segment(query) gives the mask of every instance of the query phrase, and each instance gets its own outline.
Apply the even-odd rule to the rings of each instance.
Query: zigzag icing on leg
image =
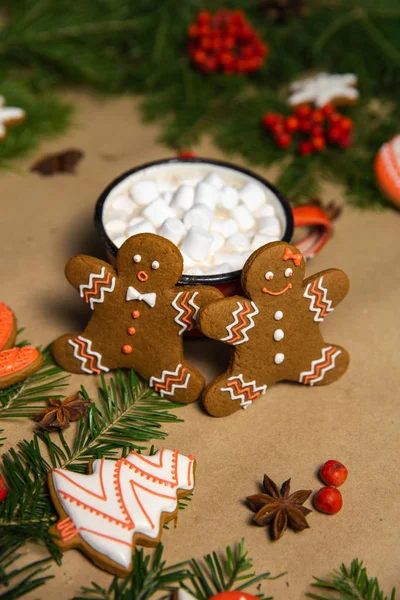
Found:
[[[335,351],[335,347],[329,346],[322,349],[322,357],[312,362],[310,371],[301,373],[299,379],[300,383],[308,384],[312,386],[322,380],[327,372],[335,367],[336,359],[341,353],[341,349]]]
[[[247,333],[250,329],[254,327],[254,317],[260,312],[254,302],[250,302],[250,306],[254,309],[250,314],[250,309],[249,304],[245,302],[244,305],[237,301],[238,308],[232,314],[234,321],[226,328],[228,335],[220,340],[233,344],[231,345],[238,345],[248,341],[249,339]],[[249,324],[245,327],[247,318]]]
[[[151,377],[149,381],[149,385],[154,388],[157,393],[164,397],[164,395],[172,396],[177,388],[185,388],[186,390],[190,378],[190,374],[185,367],[182,367],[182,364],[178,364],[175,371],[169,371],[167,370],[163,371],[160,378]],[[180,369],[182,369],[182,371],[179,376]]]
[[[101,364],[102,356],[97,352],[93,351],[91,347],[92,341],[81,336],[77,336],[74,340],[68,340],[68,342],[74,349],[73,355],[77,360],[81,362],[81,370],[92,375],[93,372],[98,374],[102,370],[108,373],[109,369]],[[97,367],[94,366],[94,359],[97,358]],[[89,367],[86,366],[89,360]],[[86,352],[85,349],[85,344],[86,346]]]
[[[329,361],[330,361],[328,365],[324,367],[323,368],[321,364],[319,367],[320,371],[320,376],[315,379],[314,379],[310,382],[310,386],[312,386],[319,382],[323,380],[327,372],[335,367],[336,359],[341,353],[341,352],[342,351],[338,350],[337,351],[329,356]]]
[[[326,353],[333,347],[329,346],[322,349],[322,357],[314,360],[312,362],[310,371],[305,372],[301,372],[299,380],[302,384],[306,378],[315,374],[315,371],[316,367],[319,363],[323,363],[326,359]]]
[[[323,281],[323,276],[317,281],[315,280],[307,285],[306,289],[303,296],[310,300],[309,310],[316,313],[314,320],[316,322],[322,322],[327,313],[333,311],[332,305],[332,301],[327,298],[327,289],[322,285]],[[317,284],[318,289],[314,288]]]
[[[221,388],[221,392],[225,391],[229,393],[232,400],[240,400],[240,405],[243,409],[247,409],[252,403],[255,400],[262,394],[266,393],[267,389],[267,385],[257,386],[255,380],[247,382],[245,382],[242,373],[237,376],[233,376],[227,379],[227,387]],[[237,382],[239,381],[241,385]]]

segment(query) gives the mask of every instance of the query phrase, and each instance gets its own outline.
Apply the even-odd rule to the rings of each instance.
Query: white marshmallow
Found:
[[[266,235],[272,236],[276,236],[278,239],[281,235],[281,225],[279,220],[275,217],[262,217],[259,221],[259,233]]]
[[[188,232],[181,246],[182,250],[192,258],[197,261],[204,261],[208,257],[212,241],[212,235],[202,228],[198,226],[193,226]]]
[[[210,226],[210,229],[212,232],[219,233],[225,238],[229,237],[238,231],[238,223],[234,219],[230,218],[214,218]]]
[[[167,218],[164,222],[159,230],[158,234],[162,236],[173,242],[174,244],[179,245],[186,232],[186,229],[183,223],[179,219],[173,218]]]
[[[249,250],[241,253],[242,261],[243,267],[244,265],[249,257],[250,257],[253,252],[251,249]]]
[[[213,218],[213,213],[208,207],[203,204],[197,204],[185,214],[183,218],[183,222],[187,230],[194,226],[197,226],[207,230],[209,229]]]
[[[203,271],[200,267],[196,266],[195,266],[188,268],[184,274],[196,276],[199,275],[203,275]]]
[[[133,201],[126,195],[119,195],[111,201],[111,213],[117,215],[115,214],[119,214],[122,216],[129,216],[135,210],[135,205]]]
[[[128,226],[133,226],[142,221],[144,219],[140,216],[138,217],[134,217],[128,221]]]
[[[156,228],[160,227],[167,218],[176,216],[174,212],[168,204],[160,197],[147,206],[142,212],[143,217],[149,220]]]
[[[173,207],[178,215],[182,215],[186,212],[192,207],[194,202],[195,192],[193,187],[189,185],[183,184],[175,192],[171,201],[171,207]]]
[[[277,237],[260,234],[256,234],[253,239],[251,245],[251,249],[254,251],[268,243],[275,241],[277,241]]]
[[[240,253],[220,251],[221,252],[216,253],[215,258],[215,264],[228,263],[230,266],[230,270],[236,271],[243,267],[243,261],[242,257]]]
[[[239,232],[234,234],[227,239],[225,247],[229,250],[242,252],[250,248],[250,241],[248,236]]]
[[[222,274],[229,273],[233,270],[232,269],[231,265],[227,263],[223,263],[215,266],[207,270],[207,274],[211,275],[216,274]]]
[[[240,205],[236,207],[231,211],[232,216],[235,220],[237,222],[238,226],[241,231],[247,231],[251,229],[255,226],[255,220],[252,215],[244,205]]]
[[[173,192],[169,191],[164,191],[162,195],[163,198],[167,204],[170,204],[174,195]]]
[[[271,204],[264,204],[258,208],[253,214],[256,218],[267,217],[271,217],[275,216],[275,209],[273,205]]]
[[[122,244],[126,241],[127,238],[124,236],[119,236],[114,239],[112,239],[113,243],[118,247],[116,248],[120,248]]]
[[[183,256],[184,266],[184,271],[186,274],[186,269],[190,268],[195,266],[195,261],[191,258],[186,253],[181,250],[182,258]]]
[[[227,210],[231,210],[236,207],[239,201],[239,194],[237,189],[231,186],[224,186],[220,192],[219,201],[220,206],[221,206]]]
[[[127,228],[126,232],[128,237],[141,233],[156,233],[156,231],[153,225],[148,221],[144,219],[141,220],[141,221]]]
[[[219,251],[221,249],[222,249],[225,243],[225,239],[220,233],[214,232],[210,235],[212,235],[212,241],[210,250],[210,254],[212,255]]]
[[[210,172],[204,179],[203,181],[215,187],[219,190],[223,188],[224,184],[224,180],[215,172]]]
[[[210,210],[214,211],[219,198],[220,193],[218,189],[209,183],[205,182],[200,182],[196,187],[194,204],[196,205],[200,203],[206,205]]]
[[[248,210],[252,212],[261,206],[265,201],[265,193],[263,189],[259,184],[253,182],[249,182],[240,189],[239,195]]]
[[[111,237],[116,235],[114,234],[121,234],[124,232],[127,225],[125,221],[120,219],[113,219],[105,223],[105,228],[107,235]]]
[[[138,181],[132,184],[130,188],[130,194],[133,200],[138,204],[142,206],[145,206],[153,202],[159,195],[158,187],[154,181]]]

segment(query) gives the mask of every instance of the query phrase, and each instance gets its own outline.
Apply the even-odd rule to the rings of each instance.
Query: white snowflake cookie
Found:
[[[306,103],[313,103],[318,109],[329,103],[339,105],[352,104],[358,100],[359,94],[356,88],[358,81],[357,76],[351,73],[343,74],[320,73],[315,76],[293,82],[289,87],[290,93],[288,100],[289,105],[294,107]]]

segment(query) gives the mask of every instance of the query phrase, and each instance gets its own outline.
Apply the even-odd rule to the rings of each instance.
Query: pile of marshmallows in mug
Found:
[[[254,182],[247,182],[240,190],[227,184],[217,172],[209,172],[204,179],[195,184],[182,183],[174,190],[163,191],[157,182],[149,179],[135,182],[128,187],[126,194],[121,193],[110,201],[110,206],[103,216],[104,226],[107,234],[118,248],[128,237],[141,233],[156,233],[170,240],[180,248],[184,259],[184,273],[188,275],[211,275],[231,272],[241,269],[252,252],[267,243],[281,239],[282,225],[276,215],[275,208],[271,202],[275,196],[271,191]]]

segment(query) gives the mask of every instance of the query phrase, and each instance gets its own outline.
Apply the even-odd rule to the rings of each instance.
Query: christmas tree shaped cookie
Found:
[[[323,339],[319,326],[347,294],[349,287],[348,277],[340,270],[330,269],[304,279],[305,264],[303,257],[295,247],[283,242],[274,242],[261,248],[249,257],[242,272],[242,286],[246,297],[237,296],[218,300],[207,305],[200,311],[198,319],[202,332],[209,337],[231,345],[234,349],[229,369],[212,382],[205,390],[203,400],[206,410],[214,416],[227,416],[242,408],[247,408],[273,384],[282,380],[295,381],[312,386],[333,383],[346,371],[349,363],[349,356],[345,349]]]
[[[119,368],[134,368],[162,396],[184,403],[192,402],[198,398],[204,386],[204,377],[184,359],[183,352],[182,334],[193,329],[200,306],[223,295],[215,288],[204,286],[176,286],[183,272],[183,258],[178,248],[169,240],[153,234],[140,234],[131,237],[122,245],[118,253],[116,270],[106,262],[87,256],[78,256],[67,262],[66,275],[70,283],[79,290],[81,296],[94,312],[84,332],[64,335],[54,342],[52,349],[55,359],[62,368],[73,373],[97,374]]]
[[[185,456],[177,452],[163,449],[152,456],[144,456],[131,451],[127,457],[116,460],[100,459],[92,462],[89,469],[90,473],[86,475],[62,469],[53,469],[49,474],[49,490],[61,520],[49,529],[60,549],[78,548],[88,556],[100,567],[120,577],[127,577],[132,569],[132,554],[134,545],[155,546],[160,542],[164,523],[177,518],[179,498],[190,495],[194,488],[195,462],[193,456]]]

